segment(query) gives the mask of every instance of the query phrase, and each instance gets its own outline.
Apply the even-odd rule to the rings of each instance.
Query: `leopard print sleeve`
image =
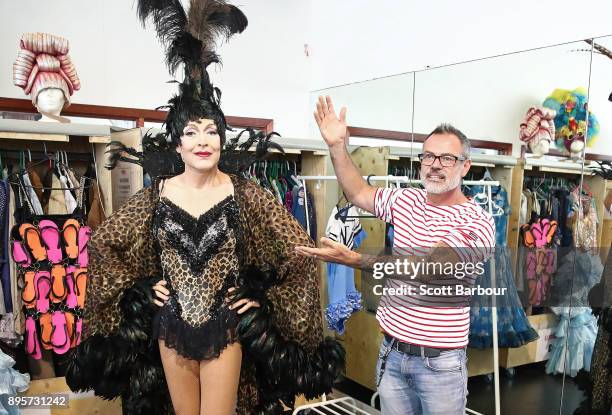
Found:
[[[277,326],[288,340],[295,341],[307,351],[312,353],[323,340],[323,330],[319,289],[319,277],[316,263],[312,258],[299,255],[295,250],[295,246],[301,245],[315,247],[314,242],[295,218],[272,195],[256,184],[246,181],[244,195],[248,213],[246,220],[251,231],[247,238],[247,257],[249,262],[261,265],[272,265],[282,278],[281,282],[271,287],[267,292],[267,296],[274,306],[274,319]]]
[[[104,335],[109,335],[116,330],[120,320],[118,305],[121,293],[134,283],[136,279],[154,275],[158,272],[159,267],[150,231],[154,200],[151,188],[145,188],[134,195],[95,230],[88,245],[90,260],[85,308],[84,329],[84,338],[97,333]]]

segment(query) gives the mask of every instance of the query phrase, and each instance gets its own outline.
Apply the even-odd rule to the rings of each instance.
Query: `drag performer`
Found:
[[[219,34],[227,38],[246,29],[247,19],[239,9],[220,0],[193,0],[187,13],[178,0],[138,0],[138,14],[144,24],[150,17],[166,50],[166,61],[172,74],[181,66],[185,77],[178,85],[180,92],[169,101],[164,133],[144,136],[142,153],[113,143],[111,165],[118,160],[136,162],[153,177],[153,185],[138,192],[96,230],[89,244],[90,265],[86,300],[83,339],[72,358],[66,378],[73,391],[91,390],[108,400],[121,396],[124,414],[172,413],[189,414],[282,414],[283,404],[291,409],[297,394],[312,398],[331,391],[333,382],[342,369],[345,355],[341,346],[332,339],[323,339],[317,267],[313,259],[296,254],[294,246],[315,244],[290,213],[261,187],[243,178],[239,172],[277,146],[269,137],[249,130],[246,143],[237,138],[226,141],[227,122],[220,108],[220,91],[211,85],[206,67],[220,61],[213,48]],[[246,151],[255,144],[256,152]]]

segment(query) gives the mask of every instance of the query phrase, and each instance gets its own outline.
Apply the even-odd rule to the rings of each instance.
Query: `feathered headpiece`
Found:
[[[557,140],[556,144],[559,149],[573,156],[579,156],[585,145],[591,147],[598,135],[600,127],[596,117],[592,112],[588,110],[586,91],[582,88],[577,88],[573,90],[555,89],[549,97],[544,101],[543,106],[556,111],[556,116],[554,120]]]
[[[227,172],[237,172],[244,169],[251,163],[266,156],[270,147],[282,151],[282,146],[269,141],[275,133],[267,135],[249,129],[249,139],[238,147],[238,141],[242,133],[226,144],[226,130],[231,130],[220,107],[221,91],[212,85],[207,69],[211,63],[220,63],[220,58],[215,51],[215,44],[218,38],[229,39],[232,35],[243,32],[248,23],[246,16],[235,6],[228,4],[222,0],[191,0],[189,12],[185,11],[179,0],[137,0],[138,15],[143,25],[151,18],[159,39],[165,49],[165,62],[172,76],[181,66],[185,76],[178,84],[178,93],[169,100],[167,105],[160,107],[168,110],[165,125],[165,133],[153,135],[147,133],[143,139],[143,152],[138,152],[117,142],[110,143],[110,161],[106,167],[113,168],[117,160],[139,163],[151,176],[179,174],[185,168],[176,150],[185,125],[189,122],[204,118],[212,119],[215,123],[223,146],[219,168]],[[254,154],[247,157],[246,153],[254,143],[258,145]],[[125,157],[124,152],[133,157]]]

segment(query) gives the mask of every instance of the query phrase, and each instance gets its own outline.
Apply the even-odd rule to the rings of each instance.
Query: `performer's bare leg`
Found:
[[[180,355],[173,349],[166,347],[163,340],[159,340],[160,353],[165,375],[174,409],[176,415],[199,415],[200,411],[200,365],[198,361],[185,358]]]
[[[240,344],[236,342],[228,346],[217,359],[204,361],[200,361],[201,404],[200,415],[230,415],[235,413],[242,358],[242,353]]]

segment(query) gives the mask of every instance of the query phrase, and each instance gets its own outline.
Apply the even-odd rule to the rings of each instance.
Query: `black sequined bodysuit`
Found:
[[[153,325],[155,338],[163,339],[166,346],[174,349],[182,356],[196,360],[206,360],[218,357],[223,349],[237,339],[235,331],[238,320],[236,310],[230,310],[225,300],[228,289],[236,285],[239,270],[240,236],[238,217],[238,206],[233,196],[230,195],[196,218],[165,197],[160,198],[155,210],[152,227],[164,275],[170,291],[170,299],[158,312]]]

